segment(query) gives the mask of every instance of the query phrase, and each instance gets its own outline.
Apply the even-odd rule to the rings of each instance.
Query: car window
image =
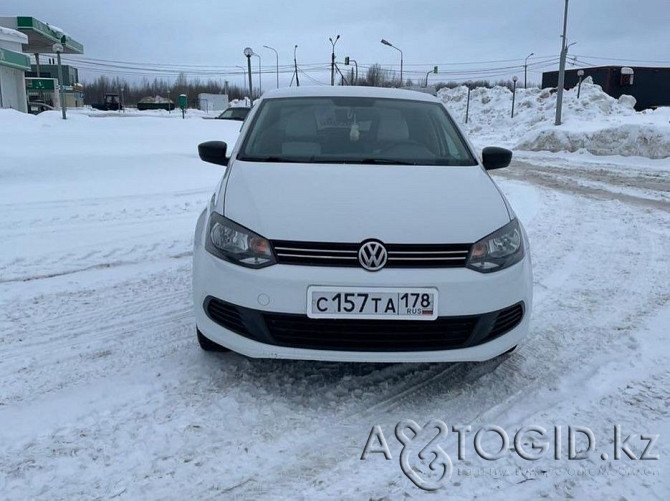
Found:
[[[248,108],[229,108],[223,112],[219,116],[219,118],[229,118],[233,119],[244,120],[244,119],[248,113]]]
[[[444,107],[439,103],[383,98],[329,97],[325,98],[293,98],[269,99],[262,102],[243,142],[238,159],[249,161],[276,161],[318,163],[387,163],[421,165],[448,165],[461,166],[477,164]]]

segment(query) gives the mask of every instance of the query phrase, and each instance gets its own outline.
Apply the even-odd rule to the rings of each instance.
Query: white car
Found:
[[[283,89],[266,93],[251,111],[232,150],[224,142],[212,141],[198,145],[202,161],[228,166],[219,185],[198,221],[194,240],[193,290],[198,339],[203,350],[232,350],[250,357],[369,362],[484,361],[514,349],[528,332],[532,295],[532,273],[527,236],[511,207],[486,171],[508,166],[513,153],[501,148],[485,148],[480,158],[439,100],[426,94],[403,90],[338,86]]]

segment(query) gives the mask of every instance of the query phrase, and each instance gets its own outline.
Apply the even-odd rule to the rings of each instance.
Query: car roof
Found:
[[[435,97],[426,93],[403,89],[360,86],[303,86],[299,87],[294,87],[275,89],[265,92],[262,97],[264,99],[271,99],[297,97],[365,97],[409,100],[431,102],[441,102]]]

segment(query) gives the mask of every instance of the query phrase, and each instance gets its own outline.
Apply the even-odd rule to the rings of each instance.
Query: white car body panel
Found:
[[[238,162],[232,165],[223,208],[225,216],[269,239],[329,242],[358,242],[372,237],[388,243],[472,243],[510,221],[505,204],[489,176],[479,167],[359,165],[341,164],[283,164]]]

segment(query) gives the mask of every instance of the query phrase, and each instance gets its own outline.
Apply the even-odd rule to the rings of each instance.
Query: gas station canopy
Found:
[[[84,50],[83,45],[57,29],[32,17],[23,16],[19,16],[14,18],[0,18],[0,25],[4,25],[23,33],[28,37],[28,43],[23,45],[22,49],[24,53],[40,54],[45,53],[54,53],[53,45],[60,42],[63,46],[63,54],[83,54]]]

